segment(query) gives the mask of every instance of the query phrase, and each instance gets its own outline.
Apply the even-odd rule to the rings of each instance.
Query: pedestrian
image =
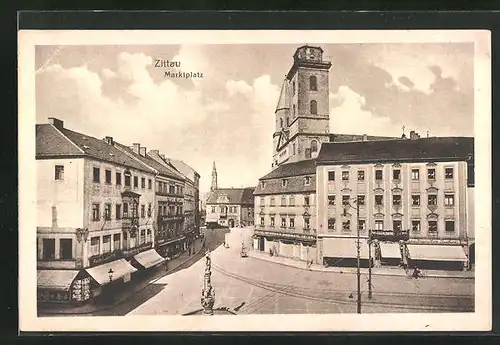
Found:
[[[417,278],[422,276],[420,269],[416,266],[414,268],[413,274],[412,274],[415,279],[417,279]]]

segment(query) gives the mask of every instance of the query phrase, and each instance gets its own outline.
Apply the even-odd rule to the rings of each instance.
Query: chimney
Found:
[[[159,156],[159,150],[150,150],[149,153],[154,155]]]
[[[144,157],[146,157],[146,147],[140,147],[140,155]]]
[[[105,138],[106,143],[110,145],[114,145],[113,137],[107,136]]]
[[[367,141],[367,134],[363,134],[362,139],[363,142]]]
[[[50,117],[49,118],[49,123],[56,127],[56,128],[60,130],[64,128],[64,123],[63,121],[56,118]]]
[[[420,135],[416,132],[414,131],[410,131],[410,140],[415,140],[420,139]]]
[[[134,153],[139,154],[140,154],[140,144],[138,143],[133,143],[133,144],[132,148]]]

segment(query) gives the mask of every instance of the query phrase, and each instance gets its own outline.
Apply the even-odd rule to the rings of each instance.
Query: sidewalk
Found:
[[[300,269],[321,272],[351,274],[357,274],[357,268],[353,267],[327,267],[314,263],[308,267],[308,264],[304,261],[289,258],[272,256],[272,257],[267,253],[254,250],[249,250],[248,255],[253,258]],[[475,271],[449,271],[427,270],[422,270],[424,277],[445,278],[475,279]],[[397,276],[405,276],[409,275],[400,267],[378,267],[376,268],[372,268],[372,275]],[[361,274],[368,274],[368,268],[360,268]]]
[[[192,255],[187,251],[176,257],[168,261],[168,271],[165,271],[166,261],[153,270],[150,275],[145,275],[142,279],[132,280],[126,285],[124,289],[115,294],[113,302],[108,304],[101,303],[99,304],[94,304],[91,300],[89,303],[79,306],[50,304],[38,304],[38,311],[39,315],[53,315],[76,314],[88,314],[112,308],[126,301],[131,296],[139,292],[151,284],[152,281],[156,281],[165,276],[175,272],[177,268],[196,257],[203,249],[203,239],[200,238],[194,242],[194,254]]]

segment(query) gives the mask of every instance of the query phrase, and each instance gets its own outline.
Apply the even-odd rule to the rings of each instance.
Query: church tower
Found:
[[[283,84],[275,113],[276,127],[273,137],[273,169],[282,164],[316,158],[322,143],[329,141],[329,70],[331,66],[331,62],[323,60],[323,50],[319,47],[306,45],[298,48],[293,56],[294,60],[293,64],[285,78]]]
[[[213,164],[212,179],[210,191],[213,192],[216,190],[217,190],[217,174],[215,162],[214,160]]]

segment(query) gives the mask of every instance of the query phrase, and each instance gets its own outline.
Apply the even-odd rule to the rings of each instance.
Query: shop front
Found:
[[[162,257],[171,259],[176,257],[183,253],[185,248],[186,236],[181,236],[176,238],[162,242],[159,242],[156,249],[157,251]]]
[[[424,269],[449,270],[462,270],[467,269],[467,264],[468,260],[462,245],[446,245],[424,244],[407,244],[408,253],[407,254],[410,267],[418,267]]]
[[[97,297],[104,293],[104,294],[109,296],[115,291],[119,290],[125,284],[129,282],[133,273],[138,271],[137,269],[124,259],[120,259],[102,265],[86,269],[86,272],[92,277],[93,281],[91,284],[91,297]]]
[[[90,297],[90,279],[84,271],[72,270],[37,270],[37,302],[62,303],[79,303],[87,301]]]
[[[325,266],[346,267],[356,267],[358,254],[357,243],[357,238],[351,237],[346,238],[323,238],[322,245],[323,263]],[[368,241],[365,239],[360,239],[359,247],[360,266],[364,267],[368,267],[369,255]]]
[[[165,258],[159,255],[155,249],[151,249],[144,252],[138,253],[140,254],[135,255],[131,261],[132,265],[140,271],[151,271],[158,267],[165,262]]]

